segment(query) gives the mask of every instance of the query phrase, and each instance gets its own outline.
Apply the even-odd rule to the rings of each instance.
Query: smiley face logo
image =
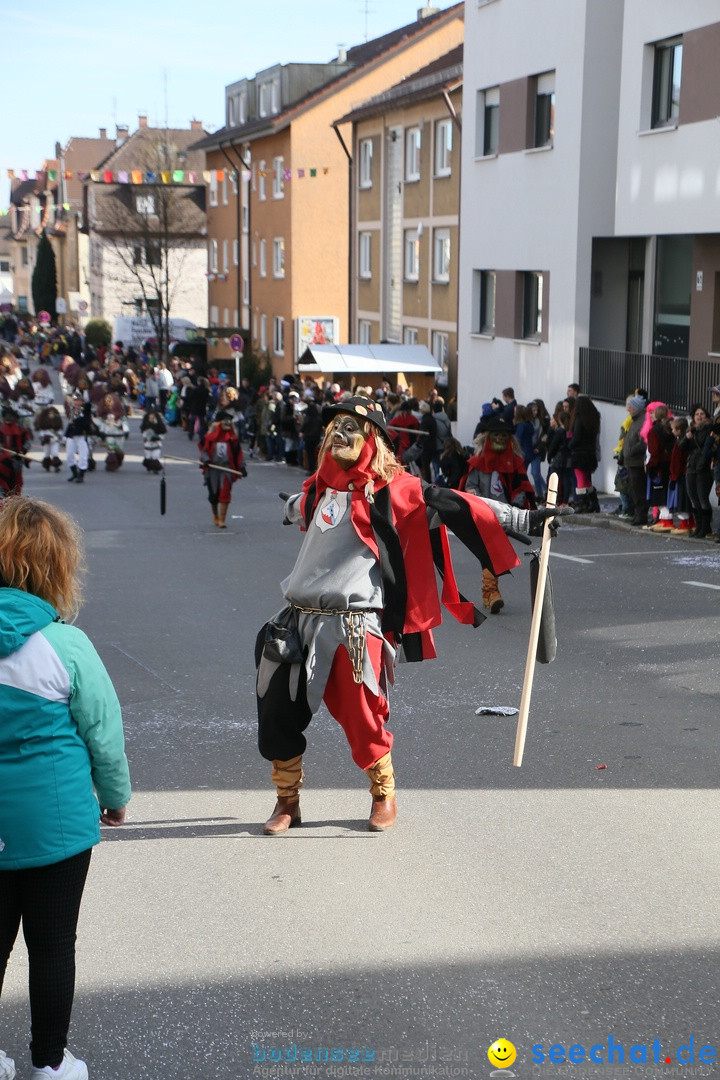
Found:
[[[491,1064],[496,1067],[502,1069],[508,1068],[513,1064],[516,1059],[517,1054],[515,1046],[506,1039],[498,1038],[488,1049],[488,1058]]]

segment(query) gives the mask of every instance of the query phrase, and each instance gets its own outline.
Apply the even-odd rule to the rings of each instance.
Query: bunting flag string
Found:
[[[166,184],[178,184],[187,183],[195,185],[201,182],[208,184],[222,183],[230,170],[205,170],[200,174],[179,169],[158,172],[138,169],[113,171],[109,169],[84,171],[80,170],[61,170],[51,169],[46,172],[35,171],[35,183],[44,183],[46,174],[48,182],[56,182],[61,174],[65,181],[76,179],[83,182],[89,179],[95,183],[146,185],[159,183]],[[331,167],[305,167],[294,169],[288,168],[282,169],[282,178],[284,182],[327,175]],[[6,169],[7,179],[25,182],[31,178],[28,170]],[[262,178],[272,178],[276,176],[275,170],[265,169],[257,169],[257,175]],[[243,170],[241,175],[244,182],[250,182],[252,178],[251,170]]]

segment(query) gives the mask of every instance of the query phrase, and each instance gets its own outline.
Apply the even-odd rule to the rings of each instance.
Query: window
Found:
[[[498,154],[499,138],[499,87],[493,87],[478,92],[477,97],[476,130],[476,156],[494,156]]]
[[[144,245],[144,249],[143,253],[145,265],[149,266],[162,267],[162,250],[160,240],[147,240]]]
[[[218,269],[218,243],[217,239],[211,239],[209,243],[209,272],[216,273]]]
[[[238,318],[238,313],[237,309],[233,309],[233,319],[232,326],[234,327],[238,327],[239,323]]]
[[[280,80],[278,74],[271,79],[260,84],[259,89],[259,113],[260,117],[266,117],[277,113],[280,109]]]
[[[247,235],[249,231],[249,207],[248,203],[243,203],[241,212],[242,218],[242,232]]]
[[[210,325],[214,327],[218,326],[219,318],[219,309],[216,305],[212,305],[210,309]]]
[[[359,344],[367,345],[371,343],[371,322],[368,320],[360,320],[358,324],[358,340]]]
[[[234,238],[233,243],[233,265],[238,267],[239,261],[238,244],[238,240]]]
[[[443,372],[447,371],[448,356],[449,348],[449,333],[433,331],[432,336],[432,353],[435,360],[441,367]]]
[[[250,285],[249,278],[243,276],[243,289],[242,293],[243,297],[243,303],[247,305],[250,301]],[[236,315],[236,320],[235,325],[239,325],[238,324]]]
[[[280,355],[284,354],[284,318],[275,316],[273,319],[273,349],[274,353]]]
[[[258,167],[258,197],[260,201],[266,201],[266,161],[260,160]]]
[[[228,274],[229,268],[229,240],[224,238],[223,243],[223,272]]]
[[[475,270],[474,274],[473,291],[473,304],[475,315],[473,321],[473,332],[482,334],[495,335],[495,308],[496,286],[496,275],[494,271],[484,270]]]
[[[451,172],[452,139],[453,135],[452,121],[447,118],[437,122],[435,126],[435,175],[439,177],[444,176],[449,176]]]
[[[404,238],[404,278],[408,281],[418,281],[419,277],[419,237],[416,229],[414,230],[406,230]]]
[[[228,205],[228,170],[226,169],[223,174],[223,205]]]
[[[262,313],[260,321],[260,347],[262,351],[267,351],[267,316]]]
[[[285,247],[283,238],[275,238],[273,242],[273,276],[276,278],[285,278]]]
[[[524,292],[523,297],[523,322],[522,335],[523,339],[539,341],[541,339],[543,324],[543,274],[539,272],[528,272],[523,275]]]
[[[260,276],[264,279],[267,275],[267,260],[266,241],[264,237],[260,241]]]
[[[532,145],[536,148],[552,146],[554,137],[555,80],[555,72],[550,72],[537,76],[536,81],[535,112],[534,141]]]
[[[279,199],[284,198],[284,157],[275,157],[273,165],[273,199]]]
[[[369,232],[363,232],[359,234],[359,277],[363,279],[370,279],[372,274],[371,253],[371,248],[372,234]]]
[[[403,344],[408,345],[418,345],[418,329],[410,327],[405,327],[403,330]]]
[[[0,272],[6,273],[10,272],[10,261],[8,260],[0,259]]]
[[[26,246],[23,246],[21,250],[21,267],[27,267],[29,262],[28,255],[28,251]]]
[[[682,63],[682,40],[675,40],[655,45],[652,110],[651,126],[655,128],[675,125],[678,118]]]
[[[155,215],[155,194],[137,194],[135,198],[135,207],[138,214],[146,216]]]
[[[227,307],[223,309],[223,326],[226,328],[230,326],[229,317],[229,310]]]
[[[209,200],[209,205],[214,207],[218,205],[218,186],[217,171],[213,169],[210,173]]]
[[[360,188],[368,188],[372,186],[372,166],[373,144],[371,139],[364,139],[360,141],[360,160],[359,183]]]
[[[405,181],[416,181],[420,179],[420,161],[421,139],[421,131],[419,127],[408,128],[405,134]]]
[[[433,278],[435,282],[448,283],[450,276],[450,230],[447,228],[438,228],[434,230],[433,263]]]
[[[230,173],[230,178],[232,189],[232,193],[234,197],[237,197],[238,191],[238,175],[237,170],[232,170]]]

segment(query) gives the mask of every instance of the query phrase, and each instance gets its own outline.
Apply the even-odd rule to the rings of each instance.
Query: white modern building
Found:
[[[603,412],[603,464],[598,486],[612,491],[613,457],[626,396],[639,386],[680,410],[707,394],[720,375],[720,15],[718,0],[514,0],[467,0],[465,26],[459,316],[458,436],[469,440],[484,402],[512,385],[520,402],[541,396],[551,411],[572,380],[593,397]]]

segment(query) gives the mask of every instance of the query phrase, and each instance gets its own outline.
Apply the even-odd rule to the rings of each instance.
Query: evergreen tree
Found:
[[[44,229],[38,243],[36,264],[32,276],[31,284],[34,308],[36,313],[44,310],[54,317],[56,313],[57,281],[56,260],[54,251]]]

